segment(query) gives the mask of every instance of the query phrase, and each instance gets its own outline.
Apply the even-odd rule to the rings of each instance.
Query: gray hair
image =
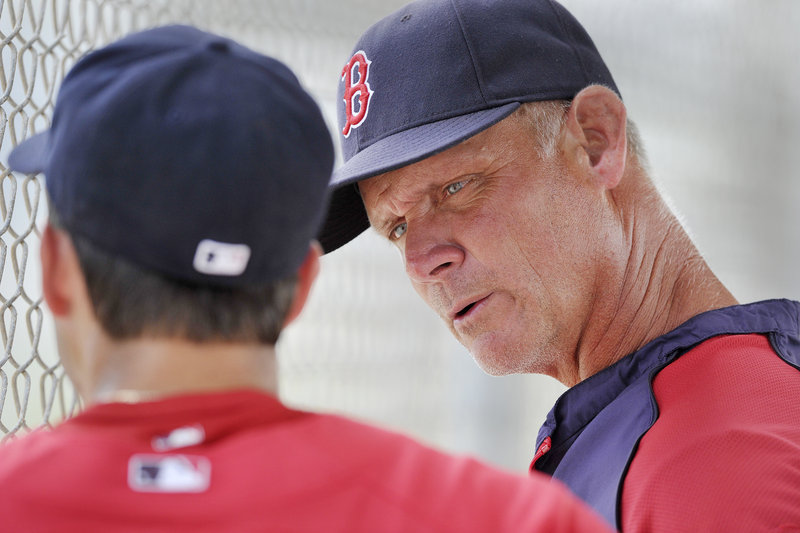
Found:
[[[566,115],[571,105],[571,100],[550,100],[546,101],[528,102],[522,104],[515,114],[531,127],[535,134],[534,139],[535,147],[541,158],[548,159],[554,156],[560,132],[566,121]],[[644,150],[638,128],[629,117],[626,125],[628,154],[635,156],[641,166],[645,167],[647,163],[646,154]]]

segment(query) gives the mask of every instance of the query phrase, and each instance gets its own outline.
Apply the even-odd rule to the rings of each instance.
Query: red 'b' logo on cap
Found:
[[[341,79],[344,83],[345,123],[342,133],[345,137],[349,136],[351,129],[360,126],[364,121],[368,112],[370,100],[373,93],[368,83],[369,67],[371,63],[367,58],[365,52],[357,51],[343,69]]]

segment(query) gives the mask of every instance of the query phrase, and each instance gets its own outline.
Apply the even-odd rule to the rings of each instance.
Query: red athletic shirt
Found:
[[[273,397],[252,390],[218,394],[181,396],[150,403],[97,405],[50,431],[40,431],[0,446],[0,529],[5,532],[238,532],[322,533],[457,532],[606,531],[604,523],[563,488],[544,477],[525,478],[502,473],[471,460],[444,455],[404,437],[334,416],[313,414],[288,409]]]
[[[642,439],[623,484],[621,512],[623,531],[671,532],[684,531],[754,532],[759,531],[800,532],[800,382],[797,378],[797,370],[778,357],[770,347],[768,339],[761,335],[732,335],[712,338],[680,357],[657,374],[652,387],[660,410],[658,419]]]

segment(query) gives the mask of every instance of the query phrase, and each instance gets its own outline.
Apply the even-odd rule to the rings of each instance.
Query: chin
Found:
[[[554,364],[558,361],[557,352],[548,351],[544,346],[532,346],[528,344],[500,342],[504,339],[495,336],[481,338],[467,347],[474,360],[485,373],[494,376],[503,376],[513,374],[543,374],[555,377],[553,370],[558,366]]]
[[[517,358],[509,355],[512,351],[508,350],[506,344],[500,341],[496,333],[483,334],[469,340],[472,342],[464,342],[465,339],[458,339],[461,343],[468,351],[478,366],[487,374],[493,376],[503,376],[519,372],[519,362]]]
[[[521,358],[513,356],[509,356],[507,352],[499,353],[488,352],[477,350],[470,350],[471,355],[479,367],[487,374],[493,376],[502,376],[524,372],[524,366]]]

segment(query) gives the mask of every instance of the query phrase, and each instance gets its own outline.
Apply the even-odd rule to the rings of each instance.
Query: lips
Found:
[[[459,303],[458,306],[454,307],[455,310],[451,313],[451,320],[458,321],[465,319],[469,316],[488,299],[490,295],[489,295],[472,300],[469,300],[465,303]]]
[[[475,302],[469,304],[455,314],[455,318],[458,318],[466,314],[475,304]]]

